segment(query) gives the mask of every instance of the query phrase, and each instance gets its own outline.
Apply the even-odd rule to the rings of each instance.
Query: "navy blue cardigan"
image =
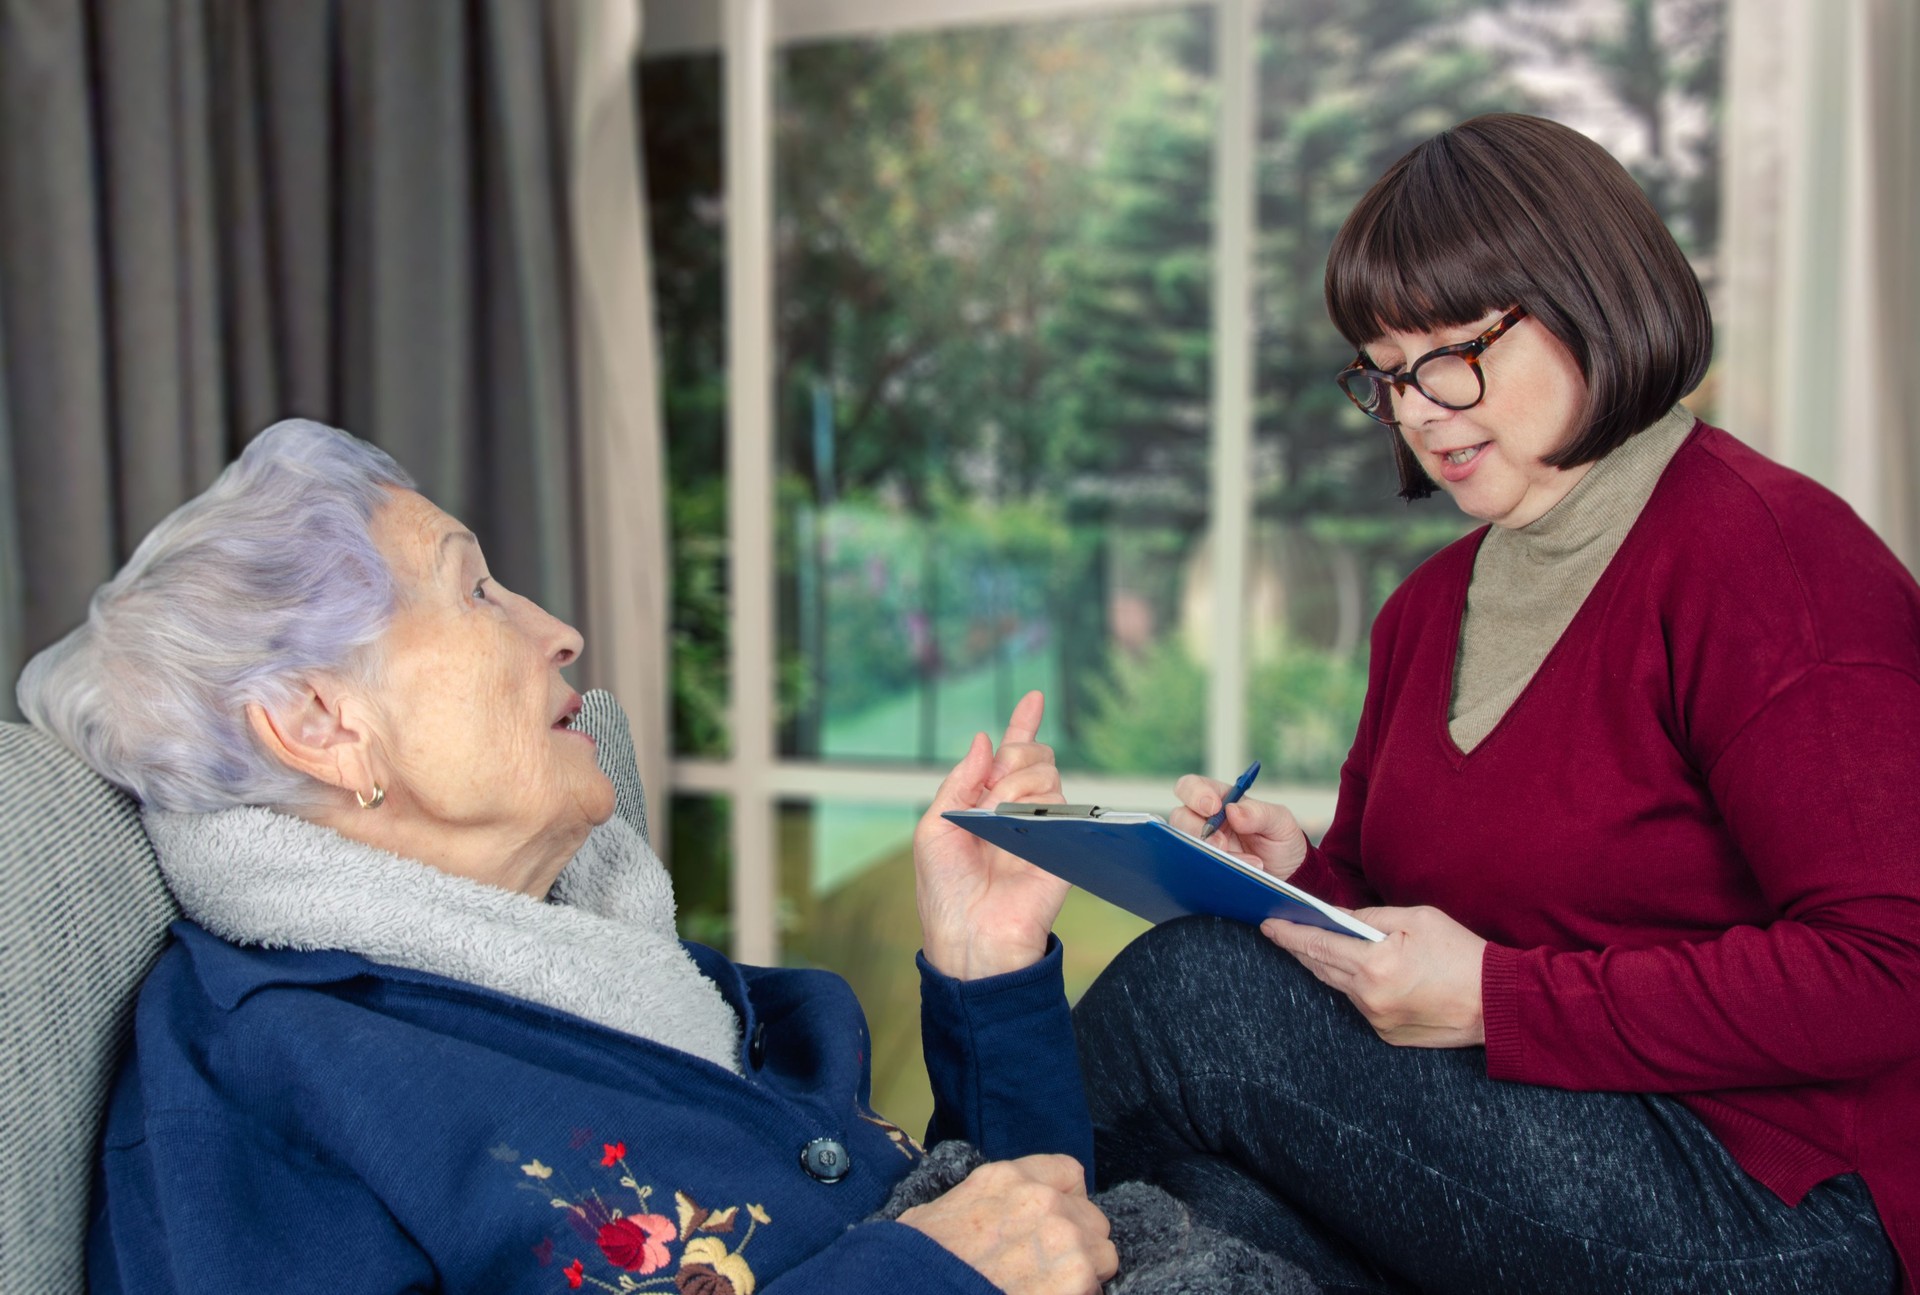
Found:
[[[375,964],[356,955],[237,947],[183,921],[139,997],[134,1048],[117,1082],[105,1131],[88,1259],[93,1291],[659,1291],[698,1295],[881,1291],[990,1293],[992,1284],[919,1232],[896,1223],[862,1223],[921,1154],[910,1138],[871,1110],[868,1031],[850,987],[824,971],[740,967],[701,945],[687,947],[743,1020],[742,1074],[567,1014],[442,977]],[[964,1136],[994,1158],[1059,1151],[1091,1164],[1092,1138],[1055,943],[1035,967],[985,981],[955,982],[921,962],[924,1037],[937,1105],[929,1141]],[[802,1161],[818,1138],[836,1142],[851,1166],[838,1181],[822,1181]]]

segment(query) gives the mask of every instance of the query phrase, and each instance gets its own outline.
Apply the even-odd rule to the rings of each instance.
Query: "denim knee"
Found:
[[[1353,1006],[1253,928],[1221,918],[1184,918],[1153,928],[1121,953],[1082,998],[1073,1015],[1095,1121],[1123,1107],[1179,1102],[1178,1091],[1190,1078],[1237,1075],[1260,1087],[1322,1087],[1334,1072],[1352,1074],[1385,1048]]]

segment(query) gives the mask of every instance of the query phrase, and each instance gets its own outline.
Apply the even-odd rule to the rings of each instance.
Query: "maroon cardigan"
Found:
[[[1920,1256],[1920,586],[1838,497],[1714,428],[1696,423],[1603,576],[1518,699],[1479,746],[1464,755],[1448,736],[1447,711],[1468,582],[1483,529],[1440,551],[1393,595],[1375,623],[1368,695],[1330,829],[1294,880],[1339,904],[1433,905],[1491,941],[1481,969],[1489,1075],[1564,1089],[1674,1093],[1702,1118],[1746,1170],[1791,1204],[1828,1176],[1858,1171],[1868,1184],[1912,1290]]]

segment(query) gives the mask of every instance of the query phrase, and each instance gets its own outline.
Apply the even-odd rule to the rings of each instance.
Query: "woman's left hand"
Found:
[[[997,754],[985,734],[977,734],[968,752],[941,785],[914,838],[918,904],[926,958],[941,973],[966,981],[1032,966],[1045,954],[1050,929],[1069,888],[1068,883],[984,841],[940,816],[950,810],[992,807],[1003,802],[1062,803],[1064,799],[1052,749],[1035,741],[1044,708],[1043,695],[1030,691],[1016,706]]]
[[[1386,934],[1386,940],[1374,942],[1272,918],[1260,926],[1263,934],[1306,966],[1319,980],[1347,995],[1382,1039],[1394,1045],[1439,1048],[1474,1046],[1485,1043],[1481,990],[1481,963],[1487,942],[1437,909],[1382,907],[1356,910],[1353,915]]]

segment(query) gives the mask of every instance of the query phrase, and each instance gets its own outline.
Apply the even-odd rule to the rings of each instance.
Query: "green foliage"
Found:
[[[731,896],[732,857],[731,838],[732,801],[728,798],[677,796],[672,799],[667,857],[671,862],[672,885],[676,903],[677,928],[681,936],[726,952],[732,939]]]
[[[1328,783],[1336,780],[1357,728],[1366,688],[1366,651],[1341,655],[1290,642],[1275,659],[1257,664],[1252,673],[1249,692],[1249,740],[1253,753],[1263,760],[1263,775],[1282,781]]]
[[[1037,486],[1052,428],[1039,392],[1053,358],[1041,334],[1058,289],[1050,263],[1054,249],[1074,240],[1092,196],[1085,181],[1088,159],[1103,155],[1113,130],[1113,93],[1161,58],[1163,22],[1109,19],[967,30],[800,47],[782,57],[777,240],[782,294],[779,387],[786,439],[782,461],[818,486],[822,501],[885,486],[921,510],[940,484],[959,485],[966,454],[988,443],[1007,494],[1025,495]],[[812,420],[818,383],[831,396],[832,462],[823,463]]]
[[[1095,770],[1131,773],[1147,772],[1174,773],[1197,771],[1204,767],[1207,692],[1205,671],[1176,640],[1162,640],[1137,653],[1116,653],[1111,661],[1111,679],[1092,687],[1090,717],[1083,723],[1085,760]]]
[[[1247,701],[1250,744],[1271,781],[1328,782],[1336,779],[1358,723],[1366,685],[1365,653],[1341,655],[1290,641],[1271,659],[1256,663],[1250,673]],[[1095,689],[1092,717],[1087,721],[1086,757],[1092,768],[1123,773],[1154,772],[1173,774],[1205,770],[1206,671],[1177,640],[1164,640],[1136,654],[1117,654],[1111,680]]]
[[[1155,699],[1196,685],[1171,647],[1136,656],[1114,645],[1112,571],[1158,573],[1121,591],[1169,622],[1204,528],[1211,433],[1213,172],[1218,111],[1211,12],[1185,9],[794,45],[777,56],[776,168],[779,694],[785,750],[813,752],[823,723],[987,658],[1018,636],[1047,632],[1075,667],[1053,709],[1074,744],[1119,768],[1168,767],[1171,749],[1200,750]],[[1674,99],[1717,101],[1725,0],[1295,0],[1260,6],[1254,505],[1259,527],[1298,528],[1329,553],[1338,589],[1293,589],[1291,639],[1336,643],[1326,671],[1306,647],[1289,647],[1252,722],[1292,724],[1281,745],[1324,773],[1334,741],[1313,726],[1352,714],[1343,651],[1409,569],[1464,528],[1444,499],[1408,507],[1396,498],[1389,436],[1353,410],[1328,379],[1352,354],[1323,316],[1322,275],[1335,230],[1370,183],[1418,140],[1481,111],[1554,109],[1522,91],[1515,60],[1560,59],[1646,132],[1654,158],[1639,173],[1691,252],[1710,252],[1715,167],[1676,163],[1666,116]],[[681,751],[715,755],[726,748],[725,394],[719,64],[705,58],[650,63],[642,80],[673,489],[676,741]],[[1338,593],[1338,634],[1311,628]]]
[[[858,500],[816,510],[797,503],[792,514],[795,614],[795,652],[813,664],[817,705],[830,715],[848,716],[915,686],[924,678],[971,670],[1048,629],[1051,609],[1082,594],[1098,537],[1071,529],[1050,500],[1038,499],[991,507],[976,501],[942,497],[927,517]]]
[[[674,592],[671,638],[674,750],[687,755],[719,757],[727,753],[728,663],[725,493],[723,480],[709,478],[680,484],[669,495]]]

